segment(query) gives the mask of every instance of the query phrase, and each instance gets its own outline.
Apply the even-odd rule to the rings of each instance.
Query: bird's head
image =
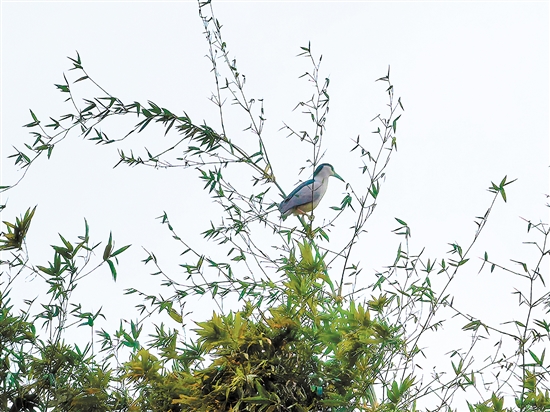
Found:
[[[314,179],[318,177],[322,179],[332,176],[333,176],[342,181],[344,181],[342,177],[337,174],[334,169],[333,166],[327,163],[324,163],[320,165],[315,169],[313,176]]]

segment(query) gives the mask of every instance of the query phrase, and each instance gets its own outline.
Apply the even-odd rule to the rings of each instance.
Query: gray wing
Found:
[[[287,215],[292,209],[302,205],[318,201],[322,195],[318,191],[314,190],[314,180],[308,180],[300,185],[283,200],[279,206],[279,210],[280,210],[283,216]]]

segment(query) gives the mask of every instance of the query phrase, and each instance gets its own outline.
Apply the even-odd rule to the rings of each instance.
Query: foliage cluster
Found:
[[[452,242],[449,258],[433,260],[409,252],[410,228],[404,220],[395,218],[399,225],[394,232],[403,239],[392,263],[379,273],[371,286],[360,282],[356,245],[376,207],[391,156],[397,149],[397,125],[404,105],[395,98],[389,72],[380,78],[388,98],[388,113],[375,117],[374,139],[354,140],[350,150],[362,161],[363,192],[349,184],[332,220],[319,226],[312,214],[286,221],[282,227],[276,212],[277,205],[265,195],[271,190],[286,195],[276,178],[263,131],[265,115],[262,103],[246,96],[246,79],[232,59],[209,2],[199,3],[215,84],[211,100],[219,112],[219,127],[194,123],[186,113],[179,114],[154,103],[125,103],[99,86],[85,70],[80,55],[70,59],[75,79],[56,85],[74,110],[44,125],[31,110],[30,128],[33,141],[10,156],[25,174],[40,157],[51,157],[55,147],[73,132],[100,145],[112,145],[156,123],[162,126],[166,137],[177,136],[160,152],[139,155],[119,149],[120,165],[162,168],[182,167],[198,169],[205,189],[221,207],[221,219],[201,234],[227,253],[231,261],[223,263],[194,248],[189,240],[178,235],[165,212],[159,217],[186,259],[180,266],[183,274],[166,273],[154,253],[148,251],[143,263],[153,267],[168,295],[130,289],[126,292],[144,299],[138,307],[139,319],[121,323],[115,332],[97,328],[103,312],[88,312],[71,296],[100,267],[107,265],[116,282],[118,257],[131,246],[116,247],[111,235],[103,248],[91,240],[87,221],[82,235],[72,242],[60,235],[60,245],[53,245],[53,260],[46,265],[31,263],[24,244],[36,207],[10,223],[1,235],[0,314],[0,410],[16,411],[288,411],[397,411],[465,409],[464,404],[456,405],[457,394],[465,392],[469,411],[549,411],[548,366],[544,353],[550,337],[550,298],[541,269],[547,252],[548,224],[527,222],[529,232],[541,237],[535,243],[541,257],[532,264],[517,261],[520,271],[499,265],[484,254],[482,269],[502,271],[528,281],[527,291],[517,289],[519,304],[528,308],[525,318],[500,327],[489,324],[455,306],[449,289],[459,272],[471,269],[470,255],[499,197],[506,202],[507,177],[489,187],[493,197],[486,212],[476,219],[477,230],[467,247]],[[309,165],[321,164],[325,125],[330,106],[329,80],[321,78],[321,58],[315,59],[308,44],[299,54],[310,61],[312,69],[302,76],[313,87],[313,97],[296,105],[312,123],[305,132],[284,124],[290,138],[297,138],[310,152]],[[426,356],[429,347],[450,316],[465,319],[461,333],[472,334],[471,346],[450,352],[450,375],[443,366],[430,374],[418,368],[418,359]],[[187,329],[185,305],[190,296],[209,296],[215,304],[233,296],[241,305],[238,311],[215,310],[211,318]],[[227,98],[243,112],[257,146],[254,152],[247,151],[226,128],[224,103]],[[10,294],[17,278],[31,274],[45,283],[47,301],[25,301],[23,310],[11,302]],[[98,127],[106,118],[135,114],[139,120],[122,139],[111,139]],[[345,215],[355,221],[346,244],[336,250],[330,240]],[[253,185],[246,191],[228,177],[227,170],[243,165],[248,168]],[[142,330],[154,313],[176,322],[178,327],[154,324],[149,343],[143,344]],[[72,90],[79,81],[94,84],[101,95],[77,102]],[[90,342],[83,347],[65,341],[68,330],[90,327]],[[479,341],[497,337],[494,354],[481,361],[474,356]],[[260,246],[261,228],[272,231],[275,254]],[[513,353],[505,355],[502,347],[513,347]]]

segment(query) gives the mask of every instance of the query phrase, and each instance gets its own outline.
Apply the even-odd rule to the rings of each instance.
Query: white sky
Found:
[[[309,172],[297,176],[309,156],[280,129],[284,120],[300,129],[309,123],[291,110],[301,100],[308,99],[313,91],[299,76],[311,68],[305,59],[295,57],[310,41],[314,55],[323,54],[322,76],[330,77],[331,108],[327,125],[326,158],[346,181],[360,187],[359,160],[349,152],[357,135],[366,140],[375,126],[369,120],[385,109],[386,97],[382,83],[373,82],[391,69],[391,79],[406,108],[397,128],[398,150],[389,168],[378,207],[362,239],[360,259],[367,285],[373,280],[376,271],[393,262],[400,239],[390,232],[398,226],[393,217],[404,219],[412,229],[412,252],[426,247],[425,257],[443,259],[451,242],[468,243],[475,232],[474,217],[483,215],[492,197],[485,189],[505,176],[519,180],[508,187],[508,204],[499,201],[472,258],[482,257],[484,251],[507,265],[510,259],[532,261],[534,253],[520,242],[528,240],[525,223],[518,217],[549,222],[545,194],[549,194],[549,2],[517,2],[214,2],[215,11],[223,26],[223,35],[247,80],[248,97],[263,98],[267,119],[265,135],[279,183],[289,192],[299,179],[309,178]],[[31,121],[29,108],[43,121],[69,111],[53,84],[63,82],[62,73],[72,66],[65,56],[74,57],[77,49],[89,74],[109,92],[127,102],[150,100],[177,113],[185,111],[193,118],[219,128],[214,106],[207,100],[215,85],[206,56],[207,48],[195,2],[2,2],[2,185],[14,183],[18,175],[7,156],[30,139],[22,125]],[[96,274],[81,296],[91,311],[103,306],[116,326],[119,314],[133,318],[131,305],[119,295],[126,286],[149,287],[157,282],[139,262],[144,256],[141,246],[168,260],[176,273],[179,250],[155,219],[165,209],[177,230],[198,247],[205,244],[195,234],[205,230],[218,212],[201,190],[194,170],[111,169],[118,159],[114,146],[98,147],[74,134],[55,149],[51,161],[39,160],[19,186],[2,196],[9,204],[1,219],[10,221],[29,207],[39,204],[27,241],[34,263],[44,265],[52,255],[47,245],[58,243],[57,232],[74,241],[83,231],[83,217],[87,218],[95,241],[106,241],[111,229],[118,247],[132,242],[134,246],[122,256],[117,285],[112,282],[107,268]],[[515,279],[477,273],[477,262],[464,272],[451,292],[477,316],[497,315],[496,301],[508,306]],[[343,183],[332,179],[328,193],[315,214],[317,219],[329,219],[346,189]],[[124,147],[155,147],[162,134],[151,131],[124,143]],[[248,125],[244,116],[230,124],[234,139],[252,138],[241,131]],[[115,120],[102,127],[111,138],[119,137],[127,131]],[[41,293],[30,279],[25,279],[27,294]],[[335,233],[335,243],[344,238],[346,230]],[[197,307],[205,317],[212,309]]]

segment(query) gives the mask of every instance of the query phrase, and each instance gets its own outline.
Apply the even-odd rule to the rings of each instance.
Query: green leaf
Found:
[[[68,85],[63,85],[55,84],[55,85],[61,92],[65,93],[69,93],[70,91]]]
[[[398,218],[395,218],[395,220],[397,220],[400,224],[404,226],[408,226],[406,222]]]
[[[68,59],[72,61],[75,67],[73,68],[81,68],[81,60],[78,51],[77,52],[77,58],[75,59],[68,57]]]
[[[73,251],[73,245],[72,247],[71,243],[64,239],[62,235],[60,233],[59,236],[64,244],[68,251],[71,252]]]
[[[396,131],[396,126],[397,122],[401,116],[401,115],[397,116],[393,121],[392,126],[394,134]]]
[[[529,350],[530,355],[537,365],[542,366],[542,360],[538,358],[536,354],[533,351]]]
[[[397,265],[397,264],[401,258],[402,254],[401,244],[400,242],[398,249],[395,261],[394,262],[394,266]]]
[[[256,396],[254,397],[250,397],[242,398],[242,401],[245,402],[253,404],[257,404],[261,405],[262,404],[264,405],[276,403],[268,398],[265,398],[260,396]]]
[[[462,266],[463,265],[469,261],[469,258],[465,258],[467,259],[462,259],[462,260],[458,262],[458,266]]]
[[[129,248],[132,245],[127,245],[117,250],[111,254],[110,253],[110,257],[112,257],[116,256],[120,254]]]
[[[505,202],[507,202],[507,199],[506,194],[504,188],[501,188],[500,191],[502,197]]]
[[[40,122],[32,110],[29,109],[32,117],[33,118],[33,122],[26,124],[22,127],[32,127],[36,126],[40,124]]]
[[[478,330],[481,324],[482,323],[478,320],[477,320],[470,322],[461,328],[463,329],[461,330],[471,330],[475,331]]]
[[[113,249],[112,238],[112,232],[110,232],[110,235],[109,240],[104,250],[103,256],[103,260],[106,261],[108,260],[111,255],[112,247]]]
[[[328,235],[323,229],[319,228],[318,232],[321,236],[322,237],[327,241],[331,241],[330,240]]]
[[[178,323],[182,324],[182,318],[174,309],[170,308],[169,312],[169,316]]]
[[[504,398],[502,397],[498,397],[493,393],[491,397],[491,401],[493,406],[493,410],[496,412],[500,412],[503,410]]]
[[[371,194],[372,197],[376,199],[379,193],[379,184],[376,182],[375,184],[374,182],[368,190],[369,194]]]
[[[113,279],[116,283],[117,277],[117,273],[113,262],[109,259],[107,260],[106,260],[110,268]]]
[[[83,113],[84,113],[91,110],[96,107],[96,104],[94,102],[90,102],[90,104],[80,112]]]

